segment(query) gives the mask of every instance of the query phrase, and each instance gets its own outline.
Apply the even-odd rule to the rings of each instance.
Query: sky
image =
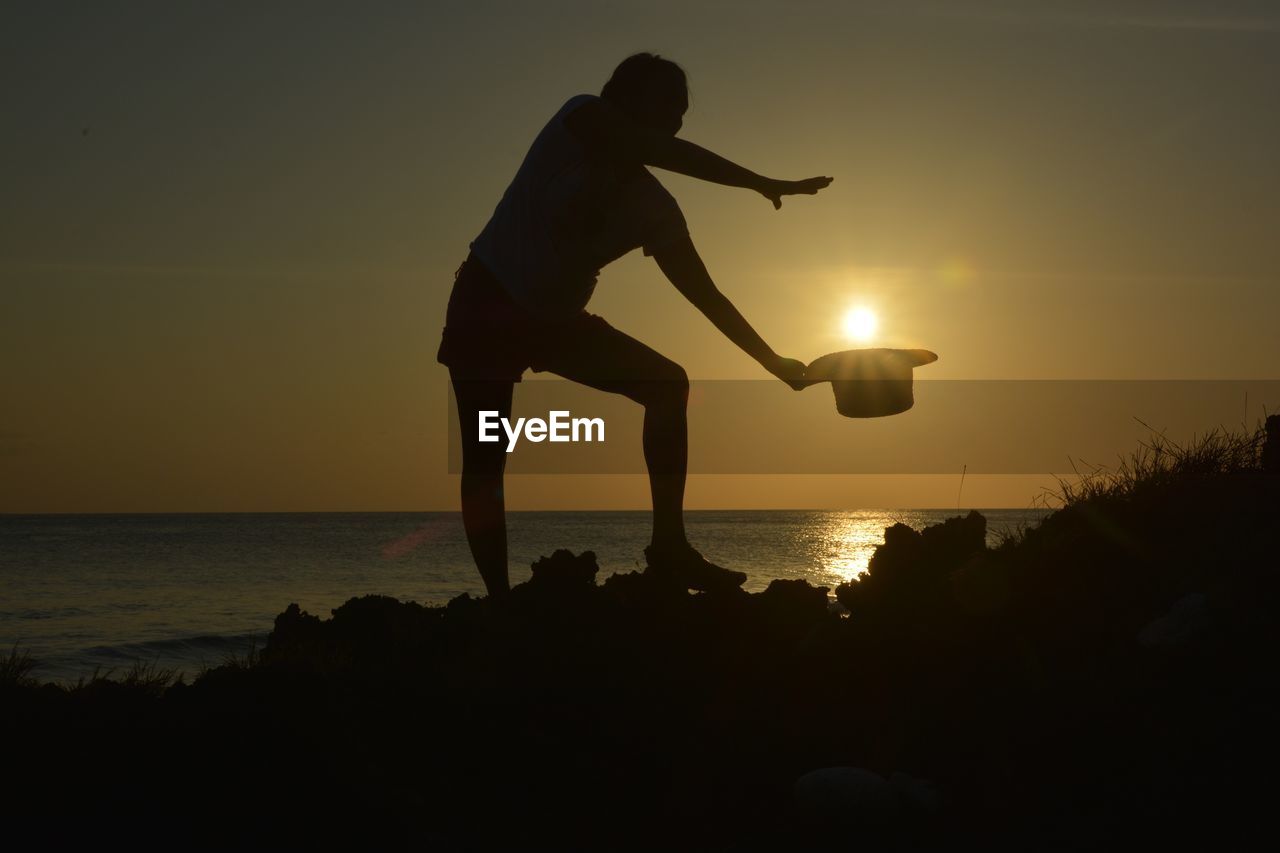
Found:
[[[680,135],[771,178],[835,177],[817,197],[788,197],[778,212],[761,196],[654,170],[680,204],[712,277],[777,352],[804,360],[849,346],[840,323],[850,306],[870,306],[880,318],[875,346],[927,347],[941,356],[918,380],[1280,379],[1280,304],[1280,110],[1280,14],[1272,3],[800,2],[470,2],[460,3],[11,3],[0,16],[0,150],[0,512],[331,511],[457,509],[457,478],[447,472],[447,371],[434,360],[452,277],[541,127],[571,95],[598,91],[622,57],[646,49],[678,61],[689,74],[692,103]],[[769,378],[668,285],[653,262],[636,251],[603,270],[590,310],[685,366],[693,380]],[[947,506],[956,501],[957,470],[930,475],[697,475],[689,481],[690,508]],[[643,475],[511,475],[509,509],[647,507]],[[965,504],[1026,507],[1051,479],[977,474],[965,481]],[[830,415],[811,424],[856,446],[863,423]]]

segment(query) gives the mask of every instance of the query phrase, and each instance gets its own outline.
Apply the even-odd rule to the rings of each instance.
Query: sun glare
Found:
[[[869,309],[863,307],[851,308],[843,317],[843,328],[847,337],[852,340],[862,342],[870,341],[875,335],[878,325],[878,319],[875,313]]]

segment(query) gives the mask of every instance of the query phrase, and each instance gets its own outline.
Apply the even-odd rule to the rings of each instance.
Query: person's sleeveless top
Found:
[[[585,150],[564,125],[564,118],[575,108],[597,96],[580,94],[568,100],[537,135],[516,175],[482,231],[469,247],[514,301],[538,316],[563,316],[582,310],[590,299],[601,267],[640,246],[647,256],[662,243],[687,236],[687,224],[675,200],[649,171],[641,166],[627,172],[587,158]]]

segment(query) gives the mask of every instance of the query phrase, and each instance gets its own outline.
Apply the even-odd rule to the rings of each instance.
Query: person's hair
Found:
[[[686,73],[679,65],[656,54],[641,52],[628,57],[619,64],[601,91],[601,96],[626,109],[655,97],[661,102],[688,105],[688,89]]]

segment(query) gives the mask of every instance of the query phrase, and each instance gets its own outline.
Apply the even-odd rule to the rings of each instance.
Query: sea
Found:
[[[352,597],[374,594],[438,605],[462,594],[483,595],[484,589],[472,562],[460,515],[455,512],[375,512],[371,513],[265,513],[0,515],[0,653],[26,652],[36,661],[35,678],[67,684],[98,676],[122,675],[138,665],[194,677],[202,670],[263,647],[276,615],[292,603],[321,618]],[[761,591],[773,580],[801,578],[830,590],[864,572],[887,527],[899,522],[919,529],[962,513],[956,510],[902,509],[898,510],[688,511],[685,518],[688,538],[710,561],[748,573],[747,591]],[[643,568],[651,527],[648,511],[508,512],[509,562],[513,584],[529,579],[531,562],[560,548],[595,552],[600,566],[598,579]],[[1040,521],[1047,509],[986,509],[989,545]]]

